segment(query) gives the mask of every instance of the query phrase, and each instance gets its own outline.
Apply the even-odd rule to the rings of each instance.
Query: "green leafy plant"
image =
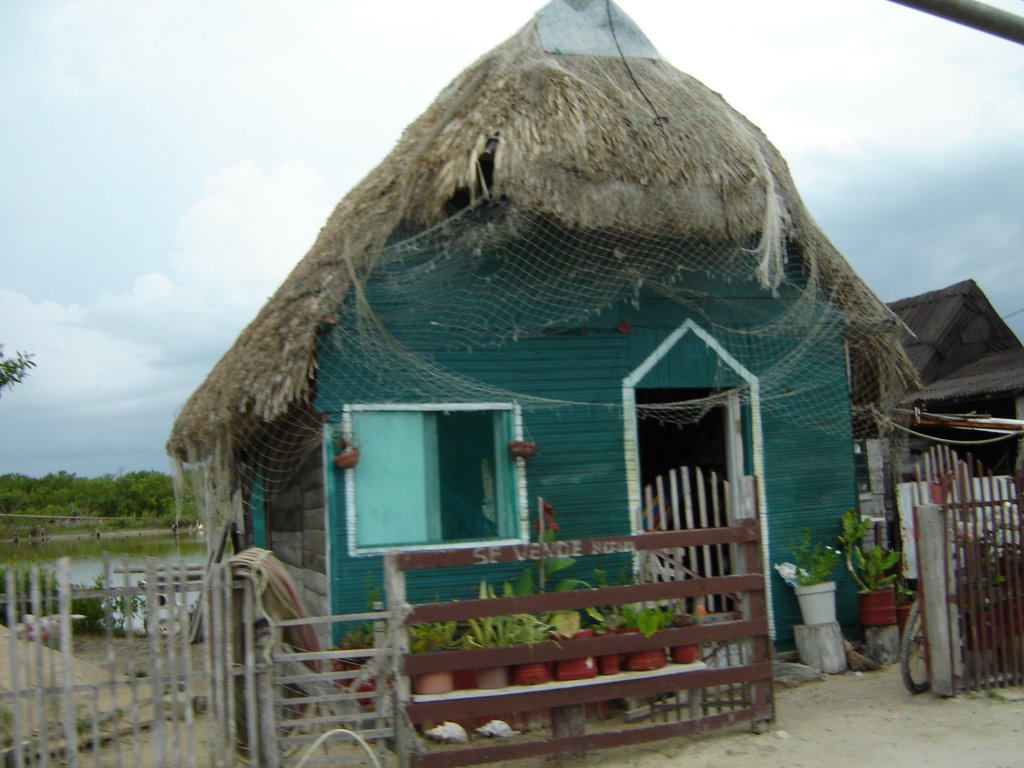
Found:
[[[625,628],[639,630],[645,637],[649,637],[658,631],[669,627],[672,623],[672,611],[662,606],[642,604],[635,605],[627,604],[622,607]]]
[[[846,566],[862,594],[889,588],[895,584],[899,574],[890,571],[900,562],[900,553],[896,551],[887,552],[877,545],[865,554],[861,547],[861,542],[872,526],[871,519],[863,518],[854,510],[850,509],[841,517],[841,532],[837,540],[845,554]]]
[[[409,627],[410,643],[410,650],[414,653],[436,652],[454,650],[459,647],[459,629],[457,620],[450,621],[415,624]]]
[[[807,586],[832,581],[834,569],[841,559],[840,551],[819,542],[812,542],[809,529],[805,529],[801,541],[792,547],[792,553],[797,570],[795,579],[798,586]]]
[[[518,613],[489,617],[468,618],[466,630],[461,637],[461,645],[466,648],[502,647],[520,644],[532,644],[549,640],[552,627],[537,615],[526,613]],[[498,599],[495,591],[485,580],[480,583],[479,595],[480,599]],[[505,597],[514,596],[511,585],[505,584]]]

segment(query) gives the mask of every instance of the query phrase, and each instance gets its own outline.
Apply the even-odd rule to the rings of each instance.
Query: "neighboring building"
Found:
[[[915,336],[903,339],[906,352],[917,369],[923,388],[906,397],[900,406],[933,414],[974,417],[975,426],[985,425],[978,417],[1024,421],[1024,346],[994,309],[981,289],[972,279],[942,289],[892,302],[890,306]],[[1021,440],[1012,436],[998,440],[995,432],[953,427],[919,420],[908,414],[917,435],[907,441],[909,452],[902,463],[905,475],[915,457],[927,451],[934,438],[961,443],[954,448],[964,457],[968,452],[993,472],[1007,474],[1022,466]]]
[[[666,63],[626,15],[605,3],[554,0],[523,29],[463,72],[405,132],[393,152],[339,203],[313,247],[184,407],[168,441],[172,456],[207,470],[206,490],[216,517],[242,529],[241,541],[265,544],[302,572],[306,601],[323,613],[360,610],[380,582],[380,553],[394,547],[427,548],[536,540],[538,496],[556,504],[561,539],[633,532],[646,483],[673,466],[698,465],[727,476],[734,511],[745,489],[757,488],[768,565],[785,559],[805,528],[826,544],[836,535],[840,514],[856,503],[852,440],[873,435],[873,420],[914,382],[913,372],[897,341],[898,323],[847,264],[804,209],[782,157],[759,130],[705,86]],[[789,644],[799,612],[791,591],[771,576],[779,643]],[[426,596],[471,597],[478,573],[442,583],[427,572],[413,587]],[[509,454],[512,439],[535,442],[541,453],[527,461]],[[361,451],[354,469],[337,469],[332,458],[353,444]],[[854,621],[856,598],[845,584],[839,616]]]

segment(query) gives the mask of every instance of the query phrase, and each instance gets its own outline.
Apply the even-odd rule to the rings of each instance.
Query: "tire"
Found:
[[[920,694],[930,690],[930,678],[924,634],[924,628],[919,603],[915,601],[908,616],[900,646],[900,663],[903,682],[907,690],[912,694]]]

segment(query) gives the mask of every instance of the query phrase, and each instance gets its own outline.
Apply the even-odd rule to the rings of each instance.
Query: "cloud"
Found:
[[[1024,306],[1024,274],[1020,269],[1024,224],[1020,214],[1024,207],[1024,147],[1017,142],[1001,142],[967,150],[907,156],[889,153],[862,158],[857,173],[845,172],[841,181],[807,199],[816,218],[858,272],[883,300],[889,301],[944,287],[969,278],[978,282],[1000,314],[1008,314]],[[1024,336],[1024,314],[1007,321],[1019,336]]]
[[[21,440],[0,445],[0,464],[30,473],[53,470],[52,451],[62,452],[61,468],[90,474],[102,471],[115,459],[130,467],[164,468],[163,446],[175,412],[313,242],[334,201],[319,175],[298,163],[286,163],[267,171],[245,159],[203,181],[203,195],[182,215],[169,261],[171,274],[149,273],[137,277],[128,291],[103,293],[92,306],[64,305],[50,301],[34,302],[22,293],[0,290],[0,320],[6,349],[34,353],[37,367],[29,378],[0,399],[0,422]],[[97,435],[107,447],[103,452],[89,451]]]
[[[170,261],[175,271],[176,282],[208,295],[211,290],[235,308],[254,310],[254,302],[262,302],[269,286],[276,286],[307,251],[334,202],[319,174],[299,163],[284,163],[266,173],[252,161],[244,160],[203,182],[204,195],[182,217],[176,235],[175,249]]]

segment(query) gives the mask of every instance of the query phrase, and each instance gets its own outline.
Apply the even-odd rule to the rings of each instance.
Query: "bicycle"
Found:
[[[916,695],[928,691],[931,686],[924,618],[919,600],[915,600],[910,610],[900,644],[900,663],[903,682],[909,692]]]

